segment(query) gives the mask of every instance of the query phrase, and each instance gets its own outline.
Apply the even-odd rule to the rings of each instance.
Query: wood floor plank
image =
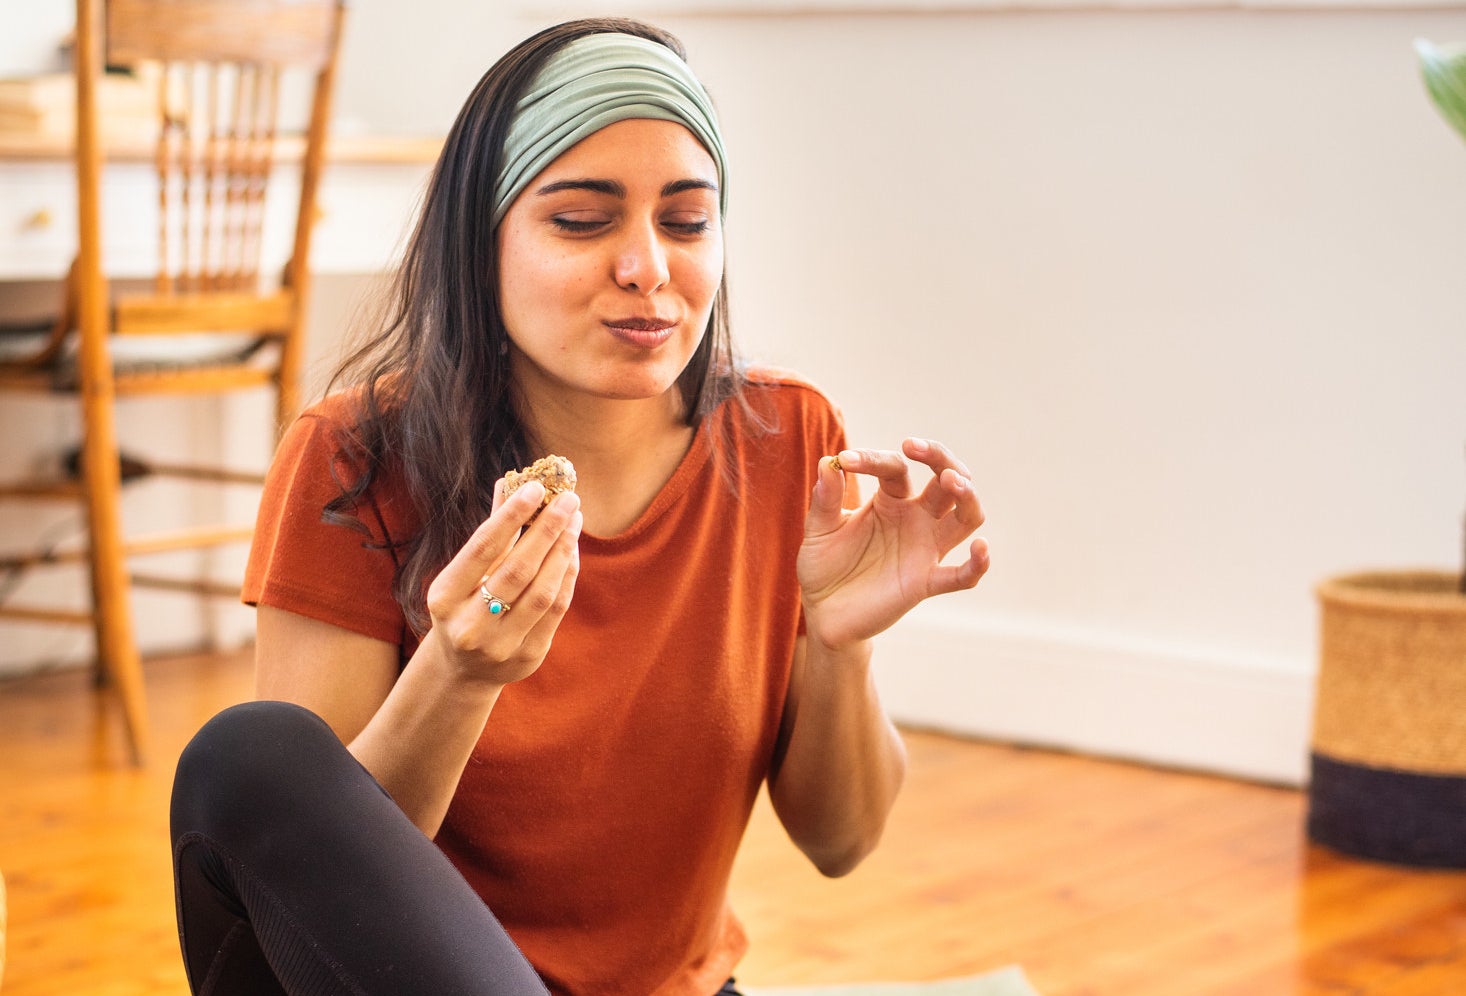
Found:
[[[790,845],[764,797],[754,813],[730,892],[754,942],[739,977],[750,985],[943,978],[1020,963],[1043,996],[1436,996],[1466,992],[1466,873],[1411,870],[1349,859],[1309,845],[1303,836],[1304,795],[1294,790],[908,730],[911,772],[881,848],[850,877],[825,880]],[[117,713],[93,693],[87,676],[73,672],[0,684],[0,864],[9,888],[9,931],[4,996],[187,996],[174,931],[166,809],[173,765],[185,741],[212,713],[252,692],[247,653],[151,662],[147,672],[156,743],[150,768],[130,769]]]

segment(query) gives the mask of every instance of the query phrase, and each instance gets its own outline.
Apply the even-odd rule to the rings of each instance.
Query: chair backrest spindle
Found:
[[[244,237],[241,241],[244,254],[239,271],[240,283],[249,283],[258,280],[260,255],[265,213],[265,197],[274,157],[279,95],[279,69],[276,65],[255,65],[251,118],[246,147],[248,151],[246,167],[246,194],[244,218]]]
[[[175,156],[169,148],[175,137],[168,98],[168,73],[166,69],[160,76],[157,86],[158,119],[159,127],[155,152],[155,165],[158,176],[158,236],[159,260],[155,280],[156,293],[163,294],[171,292],[172,285],[168,263],[169,254],[172,248],[169,235],[171,169]]]
[[[197,290],[192,281],[192,265],[196,250],[192,231],[196,227],[194,206],[196,151],[195,144],[197,121],[195,110],[196,66],[192,64],[181,65],[178,112],[181,141],[179,159],[181,190],[179,201],[179,213],[174,222],[180,235],[181,253],[174,279],[176,287],[181,291]]]
[[[163,294],[256,289],[260,279],[269,179],[274,166],[283,70],[288,66],[328,72],[340,15],[334,0],[239,0],[230,4],[211,0],[107,0],[107,59],[114,64],[156,63],[160,124],[155,155],[159,212],[157,293]]]
[[[214,226],[216,210],[215,192],[218,175],[219,151],[219,81],[221,66],[210,65],[205,67],[206,77],[206,97],[207,135],[204,153],[202,228],[201,240],[203,248],[200,289],[206,291],[216,289],[218,267],[217,254],[217,234]]]
[[[157,292],[166,293],[252,288],[259,277],[267,192],[278,128],[279,68],[269,65],[184,63],[164,65],[159,76],[159,100],[163,110],[155,153],[159,214]]]

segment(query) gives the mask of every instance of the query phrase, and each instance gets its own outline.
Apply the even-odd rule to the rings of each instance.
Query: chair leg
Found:
[[[113,685],[104,649],[107,645],[107,640],[102,623],[102,614],[100,608],[104,597],[96,567],[95,548],[88,548],[88,562],[92,612],[92,625],[95,653],[92,671],[92,683],[95,690],[100,694]],[[89,543],[91,538],[90,513],[88,508],[88,535]]]
[[[116,449],[102,444],[112,436],[110,418],[102,416],[107,424],[97,426],[98,414],[95,408],[87,413],[90,429],[83,458],[90,543],[90,560],[100,680],[119,696],[133,764],[142,765],[146,761],[149,733],[141,660],[134,634],[129,583],[124,555],[120,508],[120,467]]]
[[[83,479],[86,496],[94,590],[99,594],[94,610],[100,616],[98,653],[121,700],[133,762],[142,765],[147,753],[148,730],[140,655],[135,642],[122,536],[120,506],[120,463],[115,425],[115,383],[107,341],[110,324],[108,284],[103,272],[100,192],[104,155],[99,135],[96,84],[105,60],[100,39],[104,4],[99,0],[76,0],[76,42],[73,53],[77,82],[75,159],[77,184],[78,253],[74,279],[68,280],[69,298],[74,305],[79,339],[77,362],[83,421]]]

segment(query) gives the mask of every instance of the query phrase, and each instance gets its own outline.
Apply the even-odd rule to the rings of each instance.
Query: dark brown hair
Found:
[[[507,470],[530,462],[524,430],[516,410],[499,295],[496,243],[490,220],[505,141],[519,98],[549,57],[573,39],[605,32],[633,34],[664,45],[685,60],[685,49],[675,37],[653,26],[627,19],[599,18],[560,23],[523,41],[491,67],[472,91],[447,136],[379,324],[345,359],[330,384],[356,386],[357,413],[342,440],[342,456],[361,471],[324,510],[325,520],[363,528],[355,511],[384,473],[399,474],[422,523],[418,534],[390,539],[397,566],[393,592],[413,630],[422,635],[430,624],[425,601],[427,585],[491,511],[494,484]],[[726,279],[718,289],[702,342],[677,381],[688,425],[693,425],[743,388],[727,326]]]

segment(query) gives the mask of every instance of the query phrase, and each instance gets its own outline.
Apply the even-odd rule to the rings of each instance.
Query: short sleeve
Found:
[[[391,542],[394,538],[380,497],[370,493],[355,510],[355,523],[325,520],[324,507],[341,494],[342,482],[353,480],[351,469],[340,454],[338,422],[321,405],[299,417],[282,440],[265,482],[241,598],[248,604],[279,608],[402,647],[407,631],[403,615],[391,593],[396,566]]]

